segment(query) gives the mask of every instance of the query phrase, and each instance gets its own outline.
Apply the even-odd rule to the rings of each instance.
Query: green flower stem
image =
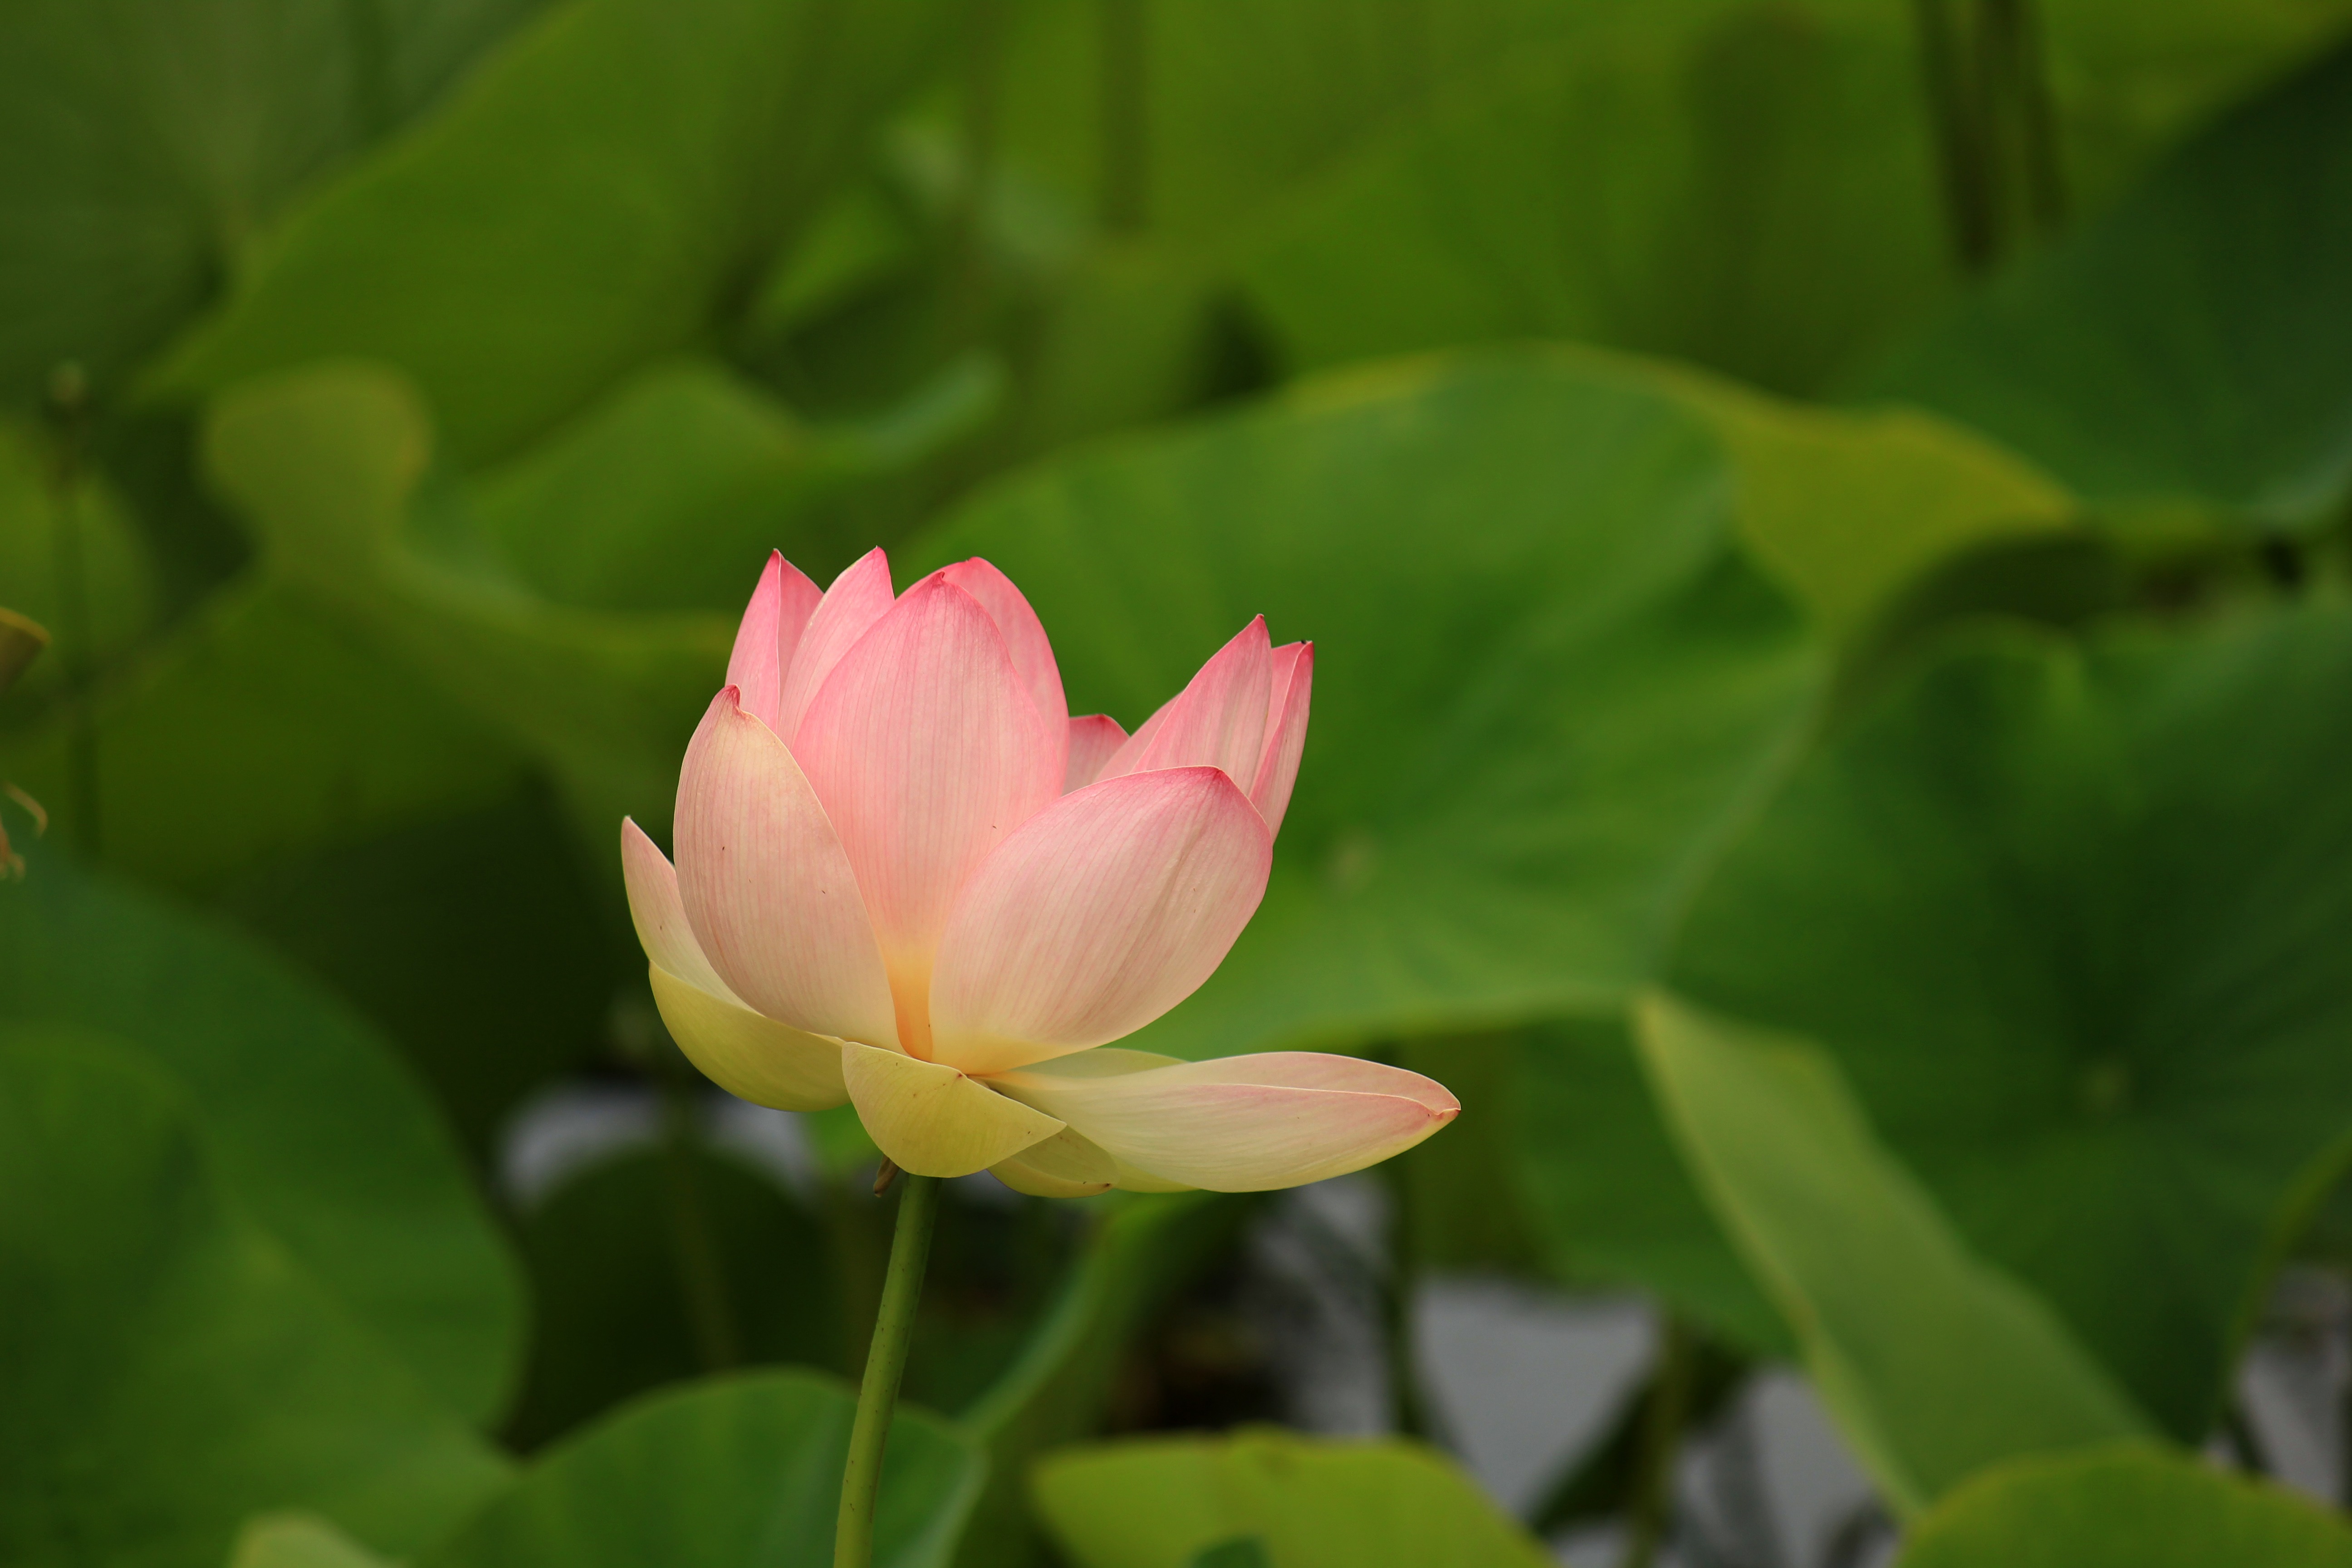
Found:
[[[941,1179],[905,1174],[898,1182],[901,1191],[893,1243],[871,1347],[867,1354],[845,1471],[835,1535],[834,1568],[871,1568],[877,1491],[889,1429],[903,1373],[938,1208]]]

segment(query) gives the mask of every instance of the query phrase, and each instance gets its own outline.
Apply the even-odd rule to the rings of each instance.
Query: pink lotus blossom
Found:
[[[1454,1097],[1421,1075],[1348,1058],[1283,1051],[1194,1063],[1109,1046],[1181,1002],[1215,970],[1260,902],[1304,744],[1314,660],[1311,644],[1271,647],[1262,616],[1242,630],[1130,737],[1107,716],[1070,717],[1046,633],[1006,576],[981,559],[943,568],[896,597],[879,549],[848,568],[824,595],[779,555],[771,559],[738,631],[727,678],[688,749],[677,795],[675,868],[632,821],[622,827],[628,895],[662,1016],[680,1047],[709,1077],[743,1100],[801,1111],[852,1102],[878,1147],[908,1173],[950,1177],[988,1168],[1023,1192],[1069,1196],[1105,1189],[1263,1191],[1356,1170],[1409,1148],[1458,1113]]]

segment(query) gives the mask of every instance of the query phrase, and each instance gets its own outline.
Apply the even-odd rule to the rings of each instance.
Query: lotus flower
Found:
[[[1107,716],[1070,717],[1047,635],[1020,591],[984,560],[945,567],[896,596],[879,549],[848,568],[824,595],[779,555],[771,559],[738,631],[726,680],[688,747],[677,795],[675,868],[633,821],[622,827],[629,900],[661,1014],[684,1052],[716,1083],[746,1100],[802,1111],[851,1102],[883,1153],[913,1174],[953,1177],[989,1168],[1015,1189],[1051,1196],[1128,1189],[1251,1191],[1297,1184],[1363,1167],[1410,1147],[1457,1114],[1454,1097],[1423,1076],[1351,1058],[1281,1051],[1195,1063],[1110,1046],[1181,1002],[1215,970],[1260,902],[1305,741],[1313,661],[1311,644],[1271,647],[1262,616],[1242,630],[1130,737]]]

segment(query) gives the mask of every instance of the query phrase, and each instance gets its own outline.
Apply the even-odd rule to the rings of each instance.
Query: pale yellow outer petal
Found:
[[[1123,1162],[1113,1159],[1118,1171],[1117,1187],[1123,1191],[1151,1194],[1177,1193],[1199,1190],[1193,1185],[1138,1170]]]
[[[1116,1185],[1119,1173],[1116,1163],[1102,1149],[1066,1129],[990,1167],[991,1172],[1013,1191],[1042,1197],[1070,1198],[1097,1194]]]
[[[892,1051],[849,1042],[840,1047],[842,1079],[866,1129],[881,1151],[904,1171],[919,1175],[946,1177],[964,1175],[990,1167],[1063,1130],[1063,1121],[999,1093],[953,1068]]]
[[[674,1040],[698,1069],[730,1093],[754,1103],[793,1111],[821,1110],[840,1105],[849,1097],[843,1079],[840,1042],[801,1031],[698,987],[656,965],[648,968],[656,1005]]]

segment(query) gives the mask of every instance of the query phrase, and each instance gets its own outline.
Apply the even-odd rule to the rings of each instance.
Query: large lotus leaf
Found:
[[[1247,6],[1153,5],[1139,7],[1128,30],[1082,0],[1048,0],[1015,9],[1003,49],[999,133],[1005,157],[1084,210],[1094,210],[1183,242],[1218,239],[1280,205],[1297,186],[1388,128],[1413,121],[1441,88],[1479,78],[1523,49],[1583,35],[1633,8],[1615,0],[1466,0],[1437,7],[1343,0],[1271,0]],[[1676,0],[1676,13],[1717,10],[1724,0]]]
[[[1977,426],[2044,465],[2089,500],[2116,512],[2210,507],[2263,529],[2296,531],[2325,526],[2338,517],[2352,479],[2352,46],[2347,46],[2197,138],[2113,210],[2004,276],[1900,353],[1865,384],[1868,395],[1916,401]]]
[[[1045,452],[1075,439],[1174,416],[1209,400],[1236,367],[1220,363],[1221,272],[1206,260],[1178,247],[1112,241],[1092,248],[1056,277],[1026,362],[1013,448],[1024,454]]]
[[[644,956],[628,936],[619,899],[589,864],[545,791],[530,790],[480,810],[430,816],[360,843],[273,858],[223,887],[215,904],[352,1001],[398,1044],[482,1169],[490,1169],[502,1124],[528,1093],[611,1048],[614,996],[643,985]]]
[[[249,575],[186,616],[154,647],[125,663],[94,696],[97,795],[108,864],[152,881],[205,889],[260,861],[365,839],[400,822],[483,804],[513,791],[520,771],[514,749],[413,673],[382,659],[347,619],[281,584]],[[4,773],[49,804],[68,837],[77,837],[70,720],[54,712],[37,727],[0,742]]]
[[[347,621],[355,637],[552,770],[577,820],[602,843],[622,814],[634,813],[655,832],[666,832],[684,741],[722,674],[731,627],[719,616],[602,612],[553,604],[485,566],[460,496],[445,489],[419,493],[434,451],[434,431],[414,390],[395,374],[366,365],[336,363],[254,381],[218,399],[205,433],[209,471],[262,542],[265,568]]]
[[[1897,1568],[2216,1568],[2222,1564],[2263,1565],[2266,1568],[2352,1568],[2352,1535],[2340,1518],[2284,1488],[2229,1473],[2195,1458],[2138,1445],[2125,1445],[2088,1452],[2017,1460],[1988,1470],[1955,1491],[1913,1528]]]
[[[202,1119],[223,1186],[315,1280],[314,1289],[405,1361],[421,1384],[477,1420],[493,1416],[510,1390],[523,1322],[519,1275],[433,1110],[386,1046],[341,1006],[248,941],[133,892],[80,874],[61,856],[27,844],[28,876],[0,887],[0,1023],[94,1030],[142,1047],[184,1089]]]
[[[919,543],[909,571],[977,552],[1024,585],[1052,635],[1074,707],[1139,723],[1256,612],[1278,638],[1312,637],[1321,649],[1306,757],[1264,906],[1215,977],[1148,1036],[1153,1048],[1192,1055],[1439,1029],[1610,1001],[1649,973],[1681,879],[1772,767],[1809,711],[1822,661],[1795,613],[1747,565],[1736,544],[1727,462],[1705,426],[1662,396],[1576,361],[1531,356],[1402,368],[1323,385],[1261,408],[1058,462],[974,502]]]
[[[581,0],[525,30],[442,111],[330,187],[272,236],[226,310],[176,349],[157,383],[166,392],[209,392],[254,373],[329,356],[372,356],[402,365],[425,388],[456,453],[472,461],[510,451],[646,358],[688,345],[736,304],[761,262],[807,222],[843,170],[853,167],[870,118],[901,89],[936,28],[929,12],[831,0]]]
[[[1648,379],[1709,421],[1737,465],[1741,533],[1759,562],[1827,626],[1845,635],[1874,626],[1893,603],[1950,561],[1984,549],[2058,545],[2072,538],[2079,503],[2046,475],[1962,426],[1913,409],[1844,411],[1764,395],[1726,378],[1673,363],[1595,353],[1593,362]]]
[[[1696,895],[1670,967],[1675,986],[1707,1006],[1812,1038],[1832,1053],[1882,1137],[1920,1175],[1969,1246],[2041,1290],[2147,1408],[2179,1437],[2201,1440],[2264,1282],[2265,1265],[2341,1162],[2352,1120],[2352,971],[2338,960],[2352,924],[2352,801],[2338,785],[2352,758],[2341,693],[2352,685],[2352,613],[2317,608],[2249,614],[2197,630],[2114,629],[2080,648],[2017,629],[1983,628],[1889,691],[1801,768]]]
[[[848,1387],[827,1376],[792,1372],[751,1374],[693,1384],[636,1402],[551,1449],[510,1490],[417,1563],[419,1568],[795,1568],[828,1562],[855,1400]],[[881,1484],[873,1562],[880,1568],[945,1568],[981,1482],[984,1461],[968,1440],[938,1418],[902,1406],[894,1419]]]
[[[0,13],[0,402],[26,405],[42,395],[53,366],[71,360],[94,375],[101,391],[212,295],[257,229],[301,184],[425,105],[537,0],[406,0],[358,6],[282,0],[29,0]]]
[[[236,1200],[251,1184],[215,1177],[214,1141],[180,1089],[138,1052],[85,1030],[0,1024],[0,1380],[7,1387],[7,1419],[0,1424],[0,1559],[20,1563],[106,1563],[111,1568],[217,1568],[242,1518],[257,1508],[315,1510],[377,1549],[405,1552],[425,1544],[500,1485],[506,1464],[384,1349],[384,1340],[360,1321]],[[379,1226],[369,1235],[398,1246]]]
[[[1414,133],[1426,118],[1478,96],[1528,58],[1571,44],[1600,49],[1627,26],[1688,37],[1779,16],[1787,26],[1832,31],[1855,24],[1897,26],[1910,18],[1876,0],[1804,0],[1796,5],[1736,0],[1461,0],[1441,6],[1356,0],[1272,0],[1250,5],[1140,6],[1132,30],[1118,32],[1086,0],[1046,0],[1017,9],[1005,48],[999,138],[1005,156],[1083,205],[1127,212],[1151,230],[1190,241],[1224,236],[1281,210],[1321,175]],[[2071,190],[2086,205],[2104,200],[2157,146],[2340,34],[2352,11],[2342,0],[2070,0],[2037,8]],[[1883,54],[1884,90],[1919,93],[1916,55]],[[1128,114],[1105,113],[1105,98],[1126,89]],[[1934,177],[1922,144],[1919,182]],[[1830,281],[1798,279],[1809,294]],[[1120,180],[1126,163],[1141,177]],[[1349,270],[1378,259],[1358,255]]]
[[[324,1519],[308,1513],[275,1512],[250,1519],[238,1534],[228,1568],[390,1568],[389,1561],[366,1550]]]
[[[2341,41],[2352,21],[2352,5],[2344,0],[2250,0],[2226,5],[2208,0],[2064,0],[2036,8],[2043,72],[2061,111],[2063,157],[2062,182],[2078,211],[2095,210],[2140,174],[2150,162],[2245,98]]]
[[[1761,1291],[1690,1176],[1645,1080],[1624,1022],[1615,1016],[1539,1025],[1521,1041],[1503,1100],[1517,1184],[1547,1264],[1570,1284],[1639,1285],[1714,1334],[1754,1354],[1787,1358],[1796,1349],[1779,1311]]]
[[[1218,1194],[1132,1194],[1088,1206],[1094,1227],[1051,1303],[1037,1314],[1020,1354],[985,1394],[962,1413],[962,1426],[987,1447],[991,1478],[956,1560],[959,1568],[1025,1568],[1040,1548],[1038,1526],[1027,1500],[1026,1476],[1038,1453],[1097,1433],[1135,1337],[1174,1294],[1222,1251],[1250,1211],[1249,1200]]]
[[[1825,1055],[1801,1041],[1762,1036],[1653,994],[1639,1005],[1637,1025],[1643,1063],[1684,1154],[1726,1232],[1792,1328],[1814,1386],[1881,1491],[1900,1511],[1914,1512],[1986,1464],[2016,1456],[2146,1434],[2146,1419],[2041,1299],[1969,1251],[1913,1176],[1882,1147]]]
[[[656,363],[622,384],[605,400],[473,487],[484,539],[522,580],[557,603],[598,609],[724,609],[738,613],[771,550],[781,547],[803,569],[824,583],[868,546],[835,540],[821,518],[824,504],[861,483],[905,468],[969,426],[992,399],[991,377],[956,373],[922,388],[903,406],[867,425],[805,426],[774,398],[711,360],[683,358]]]
[[[1952,280],[1906,11],[1778,5],[1728,9],[1702,27],[1674,18],[1537,55],[1349,163],[1273,227],[1243,266],[1252,300],[1268,316],[1291,363],[1307,366],[1460,342],[1546,335],[1696,359],[1773,388],[1809,392],[1938,302]]]
[[[556,1190],[520,1217],[519,1240],[538,1305],[528,1378],[506,1435],[522,1447],[535,1447],[631,1395],[712,1369],[707,1358],[722,1353],[737,1363],[791,1361],[838,1370],[847,1347],[840,1293],[826,1260],[824,1231],[765,1178],[722,1153],[667,1144],[604,1161]],[[705,1266],[718,1299],[719,1322],[698,1330],[692,1272]]]
[[[1037,1465],[1032,1480],[1038,1509],[1065,1550],[1083,1568],[1190,1568],[1206,1549],[1255,1536],[1265,1544],[1266,1561],[1282,1568],[1535,1568],[1551,1559],[1450,1460],[1409,1441],[1321,1441],[1268,1427],[1228,1436],[1152,1438],[1062,1452]]]

